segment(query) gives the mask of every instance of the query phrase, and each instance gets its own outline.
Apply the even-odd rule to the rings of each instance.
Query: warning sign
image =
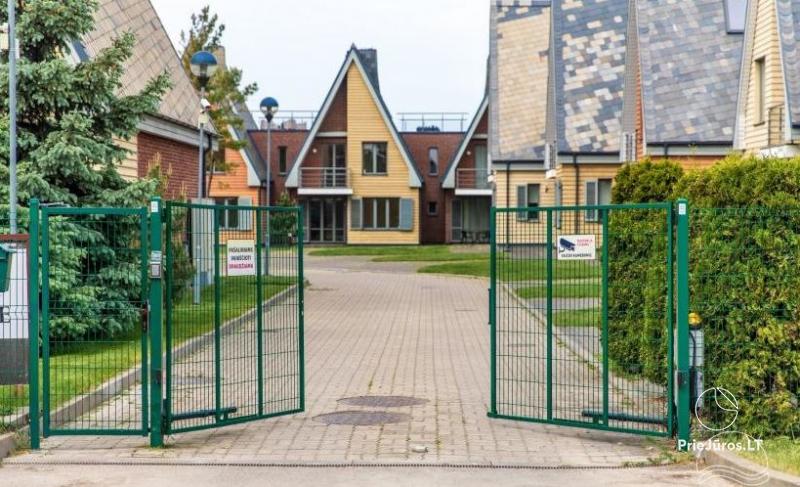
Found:
[[[596,256],[596,240],[595,235],[569,235],[558,237],[557,248],[557,256],[558,260],[595,260]]]
[[[227,276],[256,276],[255,242],[251,240],[229,240],[227,244]]]

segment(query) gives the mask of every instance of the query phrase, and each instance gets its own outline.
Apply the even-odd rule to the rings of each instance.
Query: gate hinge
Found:
[[[149,310],[150,306],[149,301],[140,311],[141,318],[142,324],[142,331],[147,334],[149,327]]]
[[[163,375],[162,371],[153,371],[153,383],[158,386],[161,386],[163,382]]]

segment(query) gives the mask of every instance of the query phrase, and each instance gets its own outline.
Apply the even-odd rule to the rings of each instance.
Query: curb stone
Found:
[[[12,453],[16,448],[16,437],[14,433],[9,433],[5,434],[0,434],[0,460],[4,459]]]
[[[764,467],[756,463],[729,452],[707,450],[703,452],[702,460],[708,465],[713,465],[731,467],[735,468],[745,475],[752,476],[756,476]],[[770,487],[796,487],[800,486],[800,477],[795,476],[767,468],[768,481],[762,485]],[[733,481],[738,485],[744,485],[739,482]],[[727,478],[726,480],[734,481],[732,479]]]

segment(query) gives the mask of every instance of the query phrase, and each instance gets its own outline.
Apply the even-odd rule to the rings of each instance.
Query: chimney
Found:
[[[376,90],[380,91],[378,72],[378,55],[376,49],[358,49],[359,56],[366,72]]]
[[[218,62],[218,66],[223,69],[227,69],[226,62],[226,51],[224,46],[218,46],[212,50],[212,52],[216,58]]]

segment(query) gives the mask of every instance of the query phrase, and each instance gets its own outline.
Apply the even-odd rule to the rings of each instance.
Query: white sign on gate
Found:
[[[595,260],[596,256],[596,239],[595,235],[566,235],[564,236],[558,236],[557,247],[557,260]]]
[[[227,243],[227,276],[256,276],[255,242],[251,240],[229,240]]]

